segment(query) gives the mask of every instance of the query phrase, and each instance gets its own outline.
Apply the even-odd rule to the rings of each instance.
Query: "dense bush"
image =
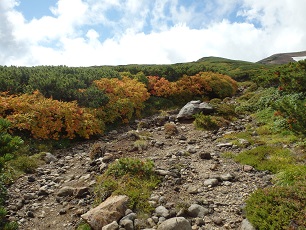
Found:
[[[103,124],[94,117],[95,116],[85,109],[81,108],[74,102],[62,102],[44,97],[37,91],[32,94],[22,94],[21,96],[7,95],[0,96],[0,116],[10,120],[12,124],[12,128],[30,132],[34,138],[47,139],[59,139],[60,137],[73,138],[77,135],[84,138],[88,138],[92,135],[101,133],[102,131]]]
[[[144,102],[149,98],[149,94],[144,84],[136,80],[124,76],[121,80],[116,78],[110,79],[103,78],[93,82],[99,89],[104,91],[108,97],[109,101],[103,108],[105,113],[103,118],[105,122],[109,122],[111,123],[119,119],[126,123],[134,116],[140,116],[141,111],[144,107]]]
[[[174,99],[175,100],[179,99],[187,101],[199,96],[206,96],[212,98],[218,97],[219,98],[224,98],[229,96],[233,96],[237,90],[237,83],[232,79],[228,76],[214,73],[210,72],[201,72],[193,76],[184,76],[177,81],[171,82],[166,79],[155,76],[149,76],[148,79],[149,79],[148,90],[150,94],[155,96]]]
[[[303,229],[306,225],[306,208],[305,203],[306,197],[306,193],[305,180],[298,185],[288,186],[277,186],[270,188],[260,189],[254,192],[247,201],[246,211],[247,217],[256,229],[262,230],[287,229]]]

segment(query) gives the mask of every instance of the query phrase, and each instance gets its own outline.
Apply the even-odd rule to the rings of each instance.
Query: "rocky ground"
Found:
[[[120,157],[134,157],[153,160],[156,166],[157,172],[164,178],[161,184],[153,193],[150,199],[150,203],[157,208],[153,215],[141,222],[148,228],[154,228],[163,221],[175,216],[181,216],[190,221],[193,229],[239,229],[244,218],[243,211],[245,200],[250,194],[258,188],[270,185],[271,175],[267,172],[260,172],[255,170],[250,166],[241,165],[230,159],[222,158],[222,153],[230,150],[238,153],[241,149],[231,143],[225,143],[220,139],[225,133],[242,131],[245,125],[253,121],[248,117],[241,118],[216,132],[195,130],[193,123],[185,123],[175,122],[174,115],[149,119],[141,121],[142,128],[137,130],[131,127],[118,131],[113,131],[97,140],[79,144],[71,148],[47,154],[45,158],[46,163],[37,169],[36,174],[26,175],[17,180],[9,189],[9,198],[8,202],[9,218],[16,221],[20,224],[20,229],[37,230],[54,229],[74,229],[80,221],[80,216],[92,208],[94,197],[93,189],[96,177],[105,169],[109,163]],[[93,145],[106,147],[101,152],[101,158],[93,161],[89,156]],[[165,134],[164,123],[174,122],[179,133],[170,136]],[[135,141],[140,138],[146,141],[141,144],[135,145]],[[139,223],[134,222],[136,229],[142,228]],[[246,142],[244,146],[248,149],[248,143],[244,140],[239,141]],[[122,229],[131,229],[130,226]]]

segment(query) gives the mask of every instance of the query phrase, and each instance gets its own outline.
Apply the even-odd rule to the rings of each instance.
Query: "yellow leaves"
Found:
[[[45,139],[57,139],[61,137],[64,137],[72,139],[77,135],[88,139],[90,135],[97,134],[102,132],[99,122],[95,116],[91,114],[84,109],[79,107],[76,102],[63,102],[43,97],[37,90],[32,94],[25,94],[18,96],[0,97],[0,108],[5,108],[0,111],[0,115],[11,121],[14,128],[21,130],[28,130],[34,138]],[[86,123],[85,127],[83,123]]]

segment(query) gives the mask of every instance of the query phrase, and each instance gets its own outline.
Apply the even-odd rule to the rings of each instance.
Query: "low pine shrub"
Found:
[[[298,227],[293,229],[305,229],[306,223],[306,205],[305,207],[306,194],[305,179],[303,183],[290,186],[277,186],[270,188],[260,189],[254,192],[249,198],[246,202],[246,214],[249,221],[253,224],[256,229],[263,230],[286,229],[291,229],[289,224],[293,224]]]

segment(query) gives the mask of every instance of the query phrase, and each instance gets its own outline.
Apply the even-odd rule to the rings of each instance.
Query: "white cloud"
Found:
[[[202,5],[203,12],[198,9],[195,1],[182,5],[179,0],[162,0],[148,1],[126,0],[60,0],[52,9],[53,16],[47,16],[29,21],[25,20],[21,13],[14,10],[17,2],[13,0],[0,0],[0,7],[0,65],[58,65],[81,66],[112,64],[112,65],[133,63],[146,64],[194,61],[205,56],[219,56],[229,58],[256,61],[274,53],[305,50],[306,38],[305,34],[306,22],[306,2],[302,0],[281,0],[268,2],[264,0],[219,0]],[[245,21],[233,22],[233,19],[225,19],[232,15],[245,17]],[[105,35],[110,30],[112,36],[105,39]],[[115,18],[110,17],[112,13],[116,14]]]

